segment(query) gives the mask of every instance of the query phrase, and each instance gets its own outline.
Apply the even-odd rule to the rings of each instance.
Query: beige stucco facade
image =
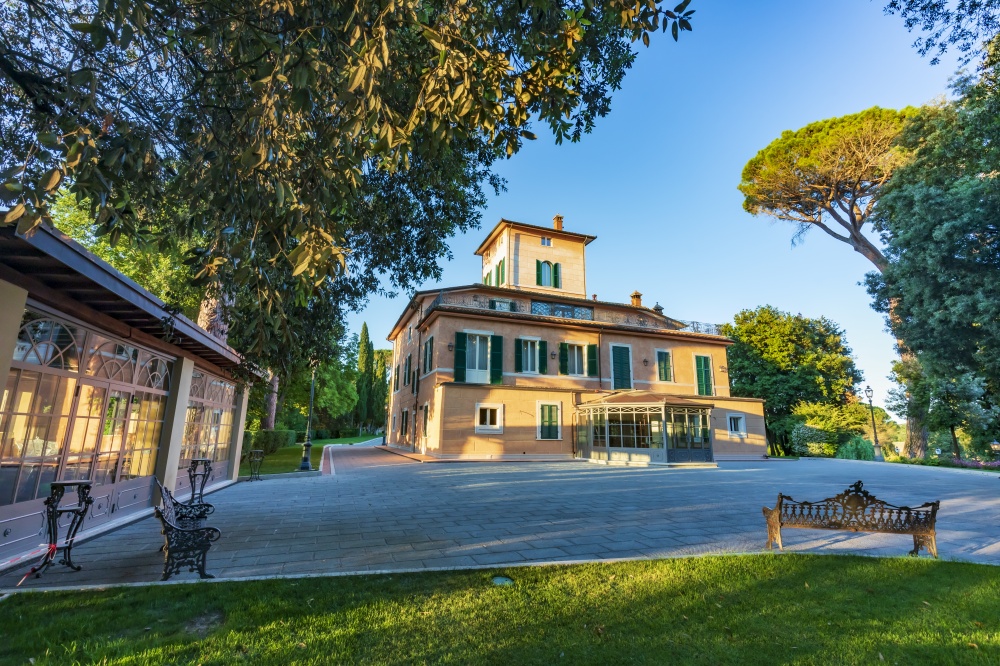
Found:
[[[698,331],[641,304],[641,295],[633,295],[633,304],[607,303],[585,298],[585,247],[594,237],[502,221],[476,251],[483,256],[484,274],[505,260],[505,285],[480,284],[417,293],[392,330],[393,357],[387,442],[391,446],[444,458],[556,459],[577,456],[613,459],[610,453],[593,449],[594,408],[580,406],[598,400],[634,395],[646,406],[632,411],[651,414],[628,426],[645,437],[629,441],[657,442],[655,421],[667,421],[671,430],[670,406],[684,405],[699,433],[710,430],[712,461],[730,456],[761,457],[767,452],[762,400],[730,397],[726,352],[730,339]],[[562,264],[561,289],[522,283],[535,280],[536,260]],[[644,461],[643,451],[635,451],[631,461]],[[648,405],[663,404],[659,413]],[[553,245],[540,243],[547,236]]]

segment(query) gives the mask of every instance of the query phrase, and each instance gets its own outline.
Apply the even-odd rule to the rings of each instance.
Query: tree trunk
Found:
[[[958,438],[957,440],[956,429],[954,425],[950,425],[950,431],[952,440],[953,452],[953,456],[956,460],[961,458],[961,453]]]
[[[279,381],[277,375],[272,372],[269,382],[265,402],[265,412],[261,427],[263,430],[273,430],[275,426]]]
[[[915,395],[913,380],[906,390],[907,401],[906,428],[906,439],[904,445],[904,454],[910,458],[925,458],[927,453],[928,435],[928,429],[926,423],[929,405],[923,404]],[[915,355],[906,349],[905,343],[898,337],[896,341],[901,361],[905,364],[916,364],[919,368],[919,362]],[[890,300],[889,316],[890,324],[895,324],[898,320],[897,311],[897,299]]]
[[[224,307],[227,304],[223,301],[216,297],[206,295],[202,300],[199,311],[197,324],[214,337],[226,342],[228,334],[228,325],[225,319]]]

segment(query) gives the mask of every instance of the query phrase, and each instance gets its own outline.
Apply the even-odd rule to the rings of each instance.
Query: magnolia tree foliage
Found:
[[[976,55],[982,53],[985,44],[1000,32],[1000,0],[893,0],[885,6],[886,13],[901,15],[908,30],[912,31],[916,29],[924,33],[916,40],[915,45],[921,55],[932,54],[932,63],[937,64],[941,55],[947,52],[950,45],[958,49],[962,63],[967,63]]]
[[[580,139],[609,108],[611,96],[635,57],[631,44],[661,30],[691,30],[689,0],[671,9],[657,0],[350,0],[343,2],[287,0],[255,4],[228,0],[182,3],[172,0],[123,0],[115,2],[33,0],[0,4],[0,96],[4,101],[0,120],[0,221],[26,232],[50,217],[52,200],[64,189],[90,205],[96,231],[115,243],[121,236],[147,240],[173,234],[193,239],[189,262],[206,290],[233,292],[224,302],[254,301],[258,307],[233,313],[229,328],[243,330],[245,351],[262,355],[261,363],[270,367],[269,354],[298,343],[286,303],[309,308],[311,300],[337,297],[326,284],[351,267],[360,273],[344,291],[348,299],[371,292],[383,271],[401,288],[432,275],[446,250],[442,239],[478,219],[470,215],[494,159],[517,152],[534,119],[549,127],[557,141]],[[167,229],[151,223],[145,211],[172,204],[178,212]]]
[[[736,396],[761,398],[765,400],[765,417],[773,439],[784,442],[797,420],[791,418],[794,408],[801,403],[845,404],[863,375],[856,367],[842,330],[833,322],[825,318],[813,319],[781,311],[771,306],[762,306],[754,310],[745,310],[735,315],[733,323],[723,326],[723,333],[735,341],[728,351],[728,369],[732,394]]]
[[[985,377],[995,395],[1000,388],[1000,249],[1000,183],[997,178],[1000,160],[995,154],[1000,135],[995,123],[1000,111],[1000,92],[996,70],[990,70],[977,84],[961,83],[957,102],[926,108],[911,123],[902,140],[915,150],[913,161],[901,170],[880,201],[879,223],[891,262],[887,270],[866,278],[877,309],[889,314],[892,328],[920,357],[931,376],[950,377],[969,372]]]
[[[919,356],[922,372],[904,363],[896,372],[917,376],[919,394],[931,411],[932,426],[949,432],[954,454],[959,451],[953,428],[960,428],[971,437],[974,448],[997,437],[1000,425],[991,406],[1000,403],[1000,266],[1000,192],[997,177],[1000,161],[995,152],[1000,138],[995,119],[1000,115],[1000,72],[992,54],[978,78],[960,78],[955,85],[956,100],[925,108],[909,122],[900,142],[914,152],[911,161],[899,170],[880,200],[877,222],[884,239],[890,263],[884,272],[867,276],[868,289],[875,298],[875,308],[886,313],[894,332]]]

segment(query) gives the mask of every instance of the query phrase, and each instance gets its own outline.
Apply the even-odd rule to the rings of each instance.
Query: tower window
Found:
[[[544,246],[551,246],[552,244],[552,239],[549,237],[542,237],[541,240],[541,245]]]

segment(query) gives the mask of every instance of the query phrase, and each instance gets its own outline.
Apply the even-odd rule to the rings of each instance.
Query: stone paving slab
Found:
[[[724,463],[717,469],[687,470],[598,466],[583,462],[427,465],[369,447],[354,446],[331,451],[334,475],[235,484],[210,496],[217,509],[209,521],[224,533],[209,553],[209,572],[221,577],[312,574],[651,557],[764,551],[766,531],[760,507],[773,505],[778,491],[799,499],[817,500],[837,494],[859,478],[873,494],[895,504],[912,505],[939,498],[943,502],[938,516],[938,547],[942,558],[1000,564],[1000,477],[989,473],[839,460],[804,460],[794,463],[742,462]],[[160,525],[152,517],[84,543],[74,549],[74,559],[85,567],[79,573],[54,565],[42,579],[29,579],[23,586],[31,588],[159,580],[162,567]],[[782,531],[786,551],[903,556],[912,546],[912,537],[790,529]],[[27,568],[0,575],[0,590],[14,586]],[[185,573],[171,580],[196,580],[198,575]]]

